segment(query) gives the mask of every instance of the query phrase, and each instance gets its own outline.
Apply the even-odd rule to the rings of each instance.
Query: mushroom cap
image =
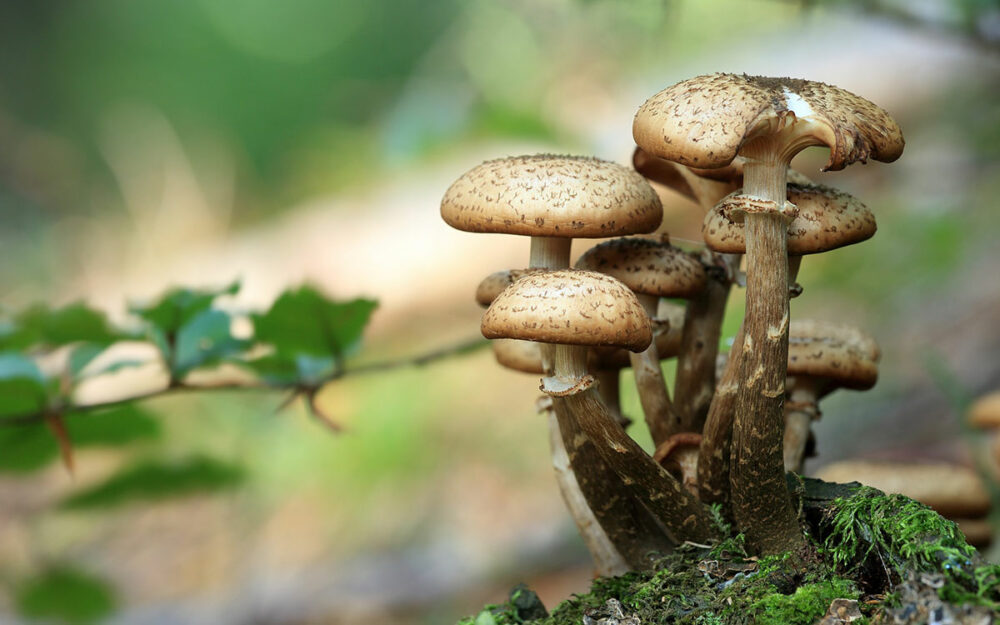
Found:
[[[700,263],[682,250],[665,242],[633,237],[605,241],[591,248],[577,260],[576,268],[599,272],[614,277],[634,292],[651,296],[692,298],[704,290],[707,278],[705,270]]]
[[[857,481],[880,490],[888,494],[902,494],[929,506],[945,517],[977,518],[987,514],[990,507],[990,499],[981,479],[976,472],[965,467],[946,463],[916,463],[882,462],[859,460],[848,460],[830,464],[820,469],[815,477],[832,482],[844,482]]]
[[[976,428],[985,429],[992,429],[1000,427],[1000,391],[995,391],[977,399],[971,407],[968,418],[969,424]]]
[[[865,205],[852,196],[828,186],[813,184],[806,185],[789,183],[787,187],[788,201],[796,205],[799,211],[788,225],[788,254],[793,255],[803,255],[823,252],[866,240],[872,237],[876,230],[875,216]],[[706,245],[717,253],[745,253],[744,225],[726,216],[725,198],[706,214],[702,230]],[[742,192],[738,191],[731,197]]]
[[[864,332],[850,326],[814,320],[794,320],[789,325],[788,376],[822,378],[836,386],[860,390],[871,388],[877,380],[878,374],[877,362],[880,358],[880,351],[876,342]]]
[[[685,314],[685,308],[662,299],[658,314],[658,318],[653,325],[653,341],[656,345],[658,354],[661,360],[675,357],[681,352],[683,325]],[[595,366],[600,369],[621,369],[631,367],[631,362],[627,350],[621,348],[605,347],[597,347],[593,349]]]
[[[487,338],[512,338],[550,343],[589,346],[616,346],[639,352],[647,348],[652,339],[650,323],[636,296],[617,280],[599,273],[576,270],[560,270],[525,276],[512,284],[495,299],[484,315],[481,326],[482,334]]]
[[[482,280],[477,287],[475,295],[476,302],[481,306],[485,308],[509,285],[524,275],[545,270],[541,268],[529,268],[527,269],[521,269],[503,270],[492,273]]]
[[[981,550],[989,547],[993,540],[993,536],[994,530],[993,525],[988,519],[982,518],[973,519],[967,518],[954,518],[953,521],[957,524],[959,529],[965,537],[967,542],[974,547]]]
[[[792,78],[775,78],[720,73],[700,76],[677,83],[652,96],[639,108],[633,123],[633,136],[637,144],[652,154],[692,167],[708,169],[729,166],[745,143],[758,138],[782,133],[789,148],[788,159],[800,150],[813,145],[827,145],[832,152],[824,170],[839,170],[856,161],[865,162],[868,158],[888,162],[900,157],[904,144],[902,133],[893,119],[880,107],[843,89],[822,83]]]
[[[659,226],[662,219],[662,206],[656,192],[639,174],[617,164],[589,157],[546,155],[512,157],[488,161],[463,174],[447,191],[441,203],[441,216],[448,224],[460,230],[551,237],[598,238],[651,232]]]
[[[501,365],[506,368],[526,373],[544,375],[542,361],[540,344],[535,342],[512,339],[494,339],[491,344],[495,359]]]

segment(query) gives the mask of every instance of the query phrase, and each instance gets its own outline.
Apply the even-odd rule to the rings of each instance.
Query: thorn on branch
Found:
[[[61,413],[53,412],[45,414],[44,418],[46,423],[56,440],[59,446],[61,458],[64,466],[70,475],[75,475],[75,467],[73,446],[66,427],[65,422]]]

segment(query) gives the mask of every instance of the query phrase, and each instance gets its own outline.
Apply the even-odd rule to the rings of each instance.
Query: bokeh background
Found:
[[[804,261],[793,314],[859,324],[883,346],[882,377],[874,391],[831,396],[817,430],[819,455],[807,468],[845,457],[934,458],[970,463],[982,440],[964,431],[953,398],[1000,387],[1000,6],[993,0],[858,1],[668,0],[460,0],[354,2],[317,0],[62,1],[0,4],[0,304],[10,312],[40,301],[63,304],[81,299],[125,322],[128,302],[151,298],[171,286],[219,286],[242,279],[236,308],[261,309],[284,288],[308,281],[336,297],[369,296],[381,302],[354,363],[404,357],[476,337],[480,311],[471,299],[476,282],[494,270],[524,266],[528,244],[520,238],[459,233],[439,221],[438,201],[452,180],[483,159],[533,152],[590,154],[628,164],[631,116],[644,99],[674,81],[713,70],[800,77],[834,83],[879,103],[900,121],[908,144],[901,160],[822,175],[823,150],[807,150],[792,164],[808,175],[856,194],[875,211],[880,229],[874,240]],[[333,436],[296,403],[277,414],[282,395],[241,392],[161,398],[144,404],[158,419],[160,435],[124,450],[79,449],[74,477],[55,461],[40,471],[0,474],[0,623],[23,622],[32,602],[73,603],[75,594],[104,596],[114,623],[451,623],[524,580],[551,606],[588,586],[591,568],[557,492],[548,462],[545,420],[533,412],[538,380],[500,370],[482,349],[429,366],[345,379],[325,388],[318,401],[348,429]],[[220,491],[76,511],[57,506],[65,497],[100,481],[136,457],[175,458],[194,454],[239,467],[243,479]],[[671,239],[692,248],[699,238],[700,211],[676,194],[661,188]],[[726,329],[734,331],[742,310],[737,294]],[[625,410],[636,415],[636,398],[627,392]],[[54,566],[64,574],[34,583]]]

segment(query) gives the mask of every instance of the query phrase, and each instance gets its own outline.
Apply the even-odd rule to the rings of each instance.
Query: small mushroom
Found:
[[[693,296],[705,289],[706,275],[700,263],[679,249],[664,242],[635,238],[622,238],[604,242],[592,248],[578,259],[576,264],[578,268],[601,272],[619,280],[634,292],[649,318],[656,319],[659,298],[666,297],[684,298]],[[645,418],[655,444],[660,444],[680,429],[680,420],[673,410],[662,374],[657,346],[654,342],[642,352],[631,355],[631,362]]]
[[[857,329],[849,326],[813,320],[797,320],[790,323],[789,337],[787,397],[785,404],[784,461],[785,471],[801,472],[803,460],[812,421],[819,418],[818,400],[838,388],[867,390],[877,382],[880,351],[873,338]]]
[[[601,456],[621,478],[620,489],[635,494],[674,540],[706,540],[715,534],[707,512],[687,490],[649,456],[618,424],[594,390],[595,378],[587,372],[587,346],[614,346],[636,351],[644,351],[653,338],[646,313],[632,292],[614,278],[589,271],[565,270],[524,277],[513,284],[496,299],[483,317],[482,332],[488,338],[515,338],[556,344],[553,376],[543,378],[542,390],[553,397],[553,408],[565,407],[596,447]]]
[[[681,432],[671,436],[656,448],[653,458],[674,475],[693,496],[698,496],[697,471],[698,454],[702,438],[701,434],[690,432]]]
[[[979,398],[975,401],[969,411],[968,422],[971,427],[992,433],[991,448],[991,466],[995,480],[1000,478],[1000,391],[995,391]]]

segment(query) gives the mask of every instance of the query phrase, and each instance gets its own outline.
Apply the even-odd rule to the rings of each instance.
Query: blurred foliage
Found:
[[[244,472],[239,466],[225,463],[206,457],[196,457],[177,462],[144,461],[139,464],[123,469],[102,483],[75,493],[61,503],[62,509],[77,510],[103,508],[134,502],[145,502],[195,493],[210,492],[233,488],[243,482]]]
[[[18,611],[25,617],[51,623],[62,623],[72,625],[83,625],[100,621],[114,612],[117,603],[114,591],[107,583],[80,570],[66,566],[57,566],[44,571],[39,575],[24,582],[18,590],[16,601]]]

